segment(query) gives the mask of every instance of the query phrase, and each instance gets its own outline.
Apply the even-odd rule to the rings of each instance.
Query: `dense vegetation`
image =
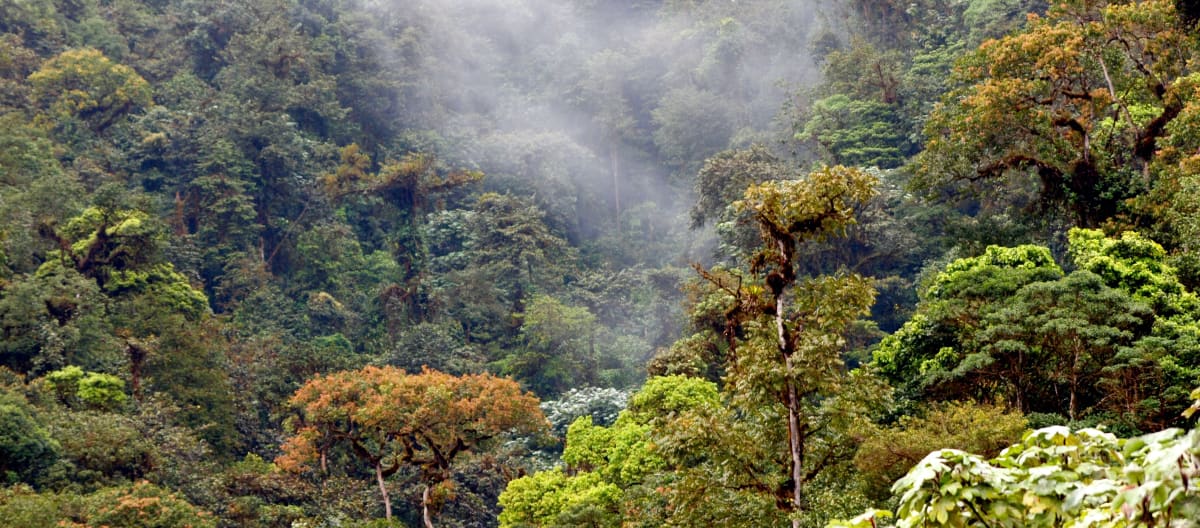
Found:
[[[0,524],[16,526],[850,526],[1174,526],[1200,511],[1192,479],[1200,465],[1200,436],[1191,419],[1200,379],[1200,114],[1200,7],[1170,0],[452,0],[25,0],[0,4]]]

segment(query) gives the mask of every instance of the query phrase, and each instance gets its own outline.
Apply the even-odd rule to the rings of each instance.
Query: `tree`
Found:
[[[105,410],[112,410],[117,408],[125,402],[127,397],[124,391],[124,382],[119,378],[110,374],[94,372],[85,372],[77,366],[72,365],[50,373],[45,377],[58,394],[60,401],[69,405]]]
[[[500,361],[505,374],[524,382],[536,393],[546,397],[556,396],[571,387],[594,385],[598,382],[599,360],[596,351],[596,318],[587,308],[570,306],[549,296],[537,295],[530,300],[521,315],[522,323],[520,334],[521,348]]]
[[[51,260],[43,265],[38,273],[47,273],[57,267],[66,267],[92,279],[108,295],[115,298],[127,298],[142,294],[152,296],[173,312],[180,313],[195,321],[209,312],[208,299],[202,292],[192,287],[188,279],[176,271],[173,264],[164,260],[165,236],[163,226],[144,211],[127,205],[123,190],[113,184],[99,189],[94,197],[95,205],[86,209],[60,229],[45,225],[39,227],[40,234],[56,243],[60,249],[50,254]]]
[[[875,364],[909,399],[975,399],[1005,403],[1024,412],[1049,413],[1067,420],[1126,427],[1126,431],[1153,430],[1175,423],[1197,372],[1196,334],[1197,298],[1181,285],[1162,247],[1132,232],[1108,238],[1101,231],[1074,229],[1068,233],[1070,255],[1075,271],[1065,275],[1046,248],[1029,245],[1012,248],[990,247],[980,256],[955,260],[929,280],[913,317],[899,330],[882,341],[874,356]]]
[[[136,109],[148,106],[152,103],[150,85],[130,67],[114,63],[98,50],[86,48],[66,51],[49,60],[37,71],[30,75],[28,80],[33,89],[33,95],[49,110],[51,118],[60,122],[75,118],[85,121],[97,132],[102,131],[111,126],[120,118]]]
[[[566,264],[574,259],[576,253],[567,241],[547,225],[544,211],[530,200],[510,195],[484,193],[478,197],[472,211],[458,215],[446,213],[438,216],[437,230],[432,233],[438,253],[432,261],[434,270],[442,272],[435,284],[436,303],[447,307],[451,315],[461,322],[468,341],[515,337],[520,327],[517,315],[526,312],[525,302],[536,295],[553,293],[557,285],[563,284],[568,271]]]
[[[974,334],[980,327],[986,311],[996,303],[1008,299],[1028,283],[1058,280],[1063,274],[1047,248],[1028,245],[1011,248],[989,246],[981,256],[954,260],[934,276],[923,290],[917,311],[901,329],[883,340],[874,355],[875,363],[882,374],[899,387],[918,392],[936,384],[931,369],[938,363],[927,363],[944,350],[968,354],[967,347],[974,343]],[[958,392],[959,398],[968,395]]]
[[[627,93],[626,80],[631,77],[632,62],[615,50],[605,50],[587,59],[583,77],[579,83],[577,104],[589,110],[607,148],[615,213],[619,216],[621,209],[621,185],[624,178],[622,162],[624,142],[635,136],[637,123]]]
[[[60,447],[38,419],[33,408],[23,396],[7,387],[0,387],[0,448],[0,474],[9,482],[21,480],[29,481],[57,458]]]
[[[88,528],[110,526],[127,526],[133,528],[167,528],[184,527],[205,528],[217,526],[216,520],[212,514],[193,505],[180,495],[143,480],[127,486],[102,490],[86,498],[87,507],[84,522],[77,524],[69,522],[62,525],[73,528]]]
[[[534,396],[521,392],[516,382],[484,374],[456,377],[427,369],[418,374],[408,374],[394,367],[367,367],[361,370],[338,372],[310,380],[295,393],[287,404],[299,414],[287,425],[294,434],[283,444],[283,454],[275,461],[283,470],[304,472],[312,461],[319,459],[322,471],[327,472],[330,452],[337,447],[348,447],[355,456],[372,467],[388,519],[392,518],[392,507],[384,479],[406,466],[416,469],[423,487],[422,504],[424,524],[431,528],[434,494],[447,492],[451,468],[458,458],[468,453],[486,450],[509,433],[534,434],[549,427]]]
[[[1183,29],[1171,0],[1101,1],[1056,0],[1045,16],[1033,16],[1023,32],[986,42],[960,62],[954,77],[964,86],[948,93],[926,123],[927,149],[917,158],[915,186],[936,197],[948,191],[982,193],[1007,205],[1022,206],[1011,199],[1034,189],[1034,204],[1048,210],[1060,206],[1075,224],[1090,228],[1122,212],[1123,202],[1146,188],[1145,173],[1169,124],[1179,116],[1188,95],[1180,81],[1197,49],[1194,36]]]
[[[121,355],[119,344],[113,336],[109,308],[105,303],[106,296],[93,280],[82,275],[73,268],[52,261],[42,265],[33,275],[21,277],[6,287],[0,303],[0,330],[5,338],[0,342],[0,357],[5,365],[19,372],[38,374],[73,364],[92,369],[104,368],[118,363]]]
[[[1086,271],[1077,271],[1057,281],[1035,283],[1025,286],[986,317],[978,338],[982,348],[976,353],[966,355],[956,369],[960,372],[973,370],[982,378],[1002,379],[1008,386],[1004,391],[1013,407],[1023,412],[1062,412],[1072,421],[1082,418],[1083,412],[1103,403],[1110,395],[1102,382],[1112,371],[1118,352],[1131,346],[1145,331],[1153,317],[1148,307],[1133,300],[1125,293],[1105,286],[1097,275]]]
[[[786,505],[797,528],[805,506],[804,486],[822,466],[806,458],[815,448],[810,443],[818,432],[814,402],[836,393],[843,374],[840,354],[843,343],[841,336],[853,321],[868,311],[874,295],[869,280],[849,273],[806,278],[796,275],[805,245],[841,235],[855,222],[855,211],[874,196],[875,179],[863,171],[842,167],[818,169],[803,180],[771,181],[750,186],[734,208],[749,213],[761,234],[762,246],[750,259],[750,284],[744,284],[700,269],[702,275],[729,298],[724,333],[728,346],[727,389],[734,399],[752,407],[776,408],[784,416],[787,435],[787,477],[782,482],[788,491]]]
[[[753,145],[747,149],[723,151],[705,160],[695,179],[696,202],[689,212],[691,229],[698,229],[711,222],[716,225],[722,244],[720,251],[727,258],[738,258],[753,251],[758,242],[756,229],[744,220],[745,213],[736,211],[731,205],[740,198],[748,186],[774,180],[791,179],[794,173],[792,168],[762,145]]]
[[[502,527],[578,525],[611,525],[653,526],[665,524],[668,518],[658,506],[665,486],[675,487],[684,458],[692,458],[691,462],[708,457],[720,458],[719,451],[706,450],[696,442],[683,450],[675,446],[660,449],[655,445],[669,431],[662,426],[677,419],[693,421],[721,408],[717,386],[712,382],[681,376],[652,377],[631,399],[629,408],[620,412],[615,421],[608,425],[595,424],[590,415],[579,416],[568,428],[562,459],[566,467],[547,470],[512,481],[499,499],[502,510],[499,520]]]
[[[566,438],[568,427],[577,419],[584,416],[589,416],[594,424],[607,427],[614,422],[629,400],[630,392],[611,388],[586,387],[570,389],[558,399],[543,401],[541,406],[552,426],[552,433],[561,438]]]
[[[654,140],[659,151],[671,165],[676,166],[679,174],[689,176],[699,168],[699,160],[704,160],[727,147],[735,130],[736,118],[728,97],[688,86],[674,89],[664,94],[658,106],[652,113],[655,126]]]
[[[843,94],[837,94],[813,102],[810,119],[804,125],[803,130],[796,134],[797,139],[813,140],[832,163],[856,166],[874,166],[885,169],[899,167],[911,150],[898,127],[900,120],[894,109],[878,101],[853,99]]]

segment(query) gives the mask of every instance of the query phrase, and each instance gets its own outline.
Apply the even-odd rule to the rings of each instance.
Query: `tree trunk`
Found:
[[[800,402],[792,376],[791,354],[789,353],[783,314],[784,303],[782,295],[776,293],[776,314],[775,314],[778,343],[786,368],[787,378],[787,401],[788,415],[789,449],[792,465],[791,469],[793,484],[793,501],[794,513],[802,512],[803,466],[803,458],[799,412]],[[800,519],[793,519],[792,524],[793,528],[800,528]]]
[[[132,392],[135,400],[141,403],[142,399],[141,381],[144,363],[148,356],[148,350],[139,344],[127,341],[126,347],[130,363],[130,369]]]
[[[431,487],[426,485],[423,492],[422,499],[422,510],[423,520],[425,528],[433,528],[429,507]]]
[[[1077,420],[1077,395],[1079,384],[1079,370],[1081,351],[1077,346],[1074,352],[1074,354],[1071,372],[1069,410],[1069,416],[1072,421]]]
[[[621,207],[619,177],[619,146],[617,140],[613,139],[610,144],[610,156],[611,172],[613,183],[615,208],[618,232],[620,229],[620,219]]]
[[[799,410],[800,403],[795,387],[789,379],[787,390],[788,394],[788,419],[790,452],[792,464],[793,496],[794,513],[802,513],[802,491],[804,482],[803,467],[803,456],[801,440],[802,431],[800,427]],[[797,518],[792,521],[793,528],[800,528],[800,520]]]
[[[388,521],[392,518],[392,507],[390,502],[390,498],[387,492],[382,472],[381,461],[377,461],[375,466],[377,481],[385,506],[385,516]]]

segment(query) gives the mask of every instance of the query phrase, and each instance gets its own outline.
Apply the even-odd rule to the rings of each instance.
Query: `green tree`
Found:
[[[502,511],[499,520],[502,526],[617,525],[652,526],[666,521],[657,499],[651,489],[675,481],[673,471],[680,468],[667,465],[682,462],[656,447],[656,440],[668,432],[660,426],[675,419],[694,419],[721,406],[717,386],[711,382],[681,376],[653,377],[631,399],[629,408],[620,412],[615,421],[607,426],[595,424],[590,416],[580,416],[567,428],[566,443],[562,458],[567,468],[555,468],[513,480],[499,498]],[[703,458],[711,454],[699,449],[690,449],[687,456]],[[684,452],[672,449],[668,453],[680,454]]]
[[[1007,403],[1023,412],[1054,413],[1070,420],[1096,420],[1148,431],[1174,423],[1187,400],[1186,395],[1197,364],[1195,342],[1195,296],[1181,285],[1160,246],[1132,232],[1112,239],[1097,231],[1074,229],[1069,234],[1069,252],[1076,270],[1066,276],[1045,247],[1025,246],[1014,248],[989,247],[982,256],[955,260],[928,282],[914,316],[875,350],[875,365],[910,398],[960,399],[973,398]]]
[[[1121,349],[1132,346],[1154,316],[1147,307],[1128,298],[1127,294],[1105,286],[1096,275],[1086,271],[1077,271],[1057,281],[1030,284],[1018,291],[1015,296],[987,315],[978,338],[982,346],[979,352],[967,355],[952,370],[979,377],[977,384],[988,378],[1002,380],[1006,387],[1000,391],[1014,407],[1022,411],[1059,412],[1074,420],[1081,419],[1084,411],[1103,401],[1107,395],[1103,381]]]
[[[988,310],[1012,297],[1023,287],[1031,283],[1055,281],[1063,276],[1062,270],[1054,261],[1048,249],[1031,245],[1012,248],[989,246],[981,256],[954,260],[935,275],[924,289],[915,314],[896,332],[883,340],[874,354],[874,360],[883,375],[906,392],[919,393],[927,387],[954,390],[963,389],[941,385],[933,372],[944,373],[946,369],[937,369],[939,354],[968,354],[976,342],[975,335],[981,328]],[[960,397],[972,395],[967,391],[956,394]]]
[[[210,513],[193,505],[179,495],[146,481],[140,481],[128,486],[102,490],[85,498],[86,507],[80,523],[74,520],[65,521],[62,525],[74,528],[88,528],[110,526],[127,526],[133,528],[208,528],[217,526],[216,518]]]
[[[6,387],[0,389],[0,459],[0,469],[6,482],[10,483],[21,480],[30,481],[57,458],[60,447],[37,417],[37,413],[23,396]]]
[[[74,487],[90,491],[104,487],[124,484],[138,479],[154,477],[155,466],[168,461],[162,459],[163,454],[145,434],[145,426],[139,423],[136,416],[91,410],[66,410],[61,408],[46,411],[47,426],[61,449],[59,459],[39,484],[48,489]]]
[[[4,340],[0,340],[0,355],[5,365],[19,372],[38,374],[73,365],[104,371],[119,365],[122,353],[119,342],[114,338],[106,297],[94,281],[71,268],[52,261],[41,266],[32,275],[20,277],[6,287],[0,302],[0,325],[3,329]]]
[[[65,368],[47,374],[46,379],[54,388],[63,403],[72,404],[79,404],[91,408],[112,410],[124,403],[127,397],[124,391],[124,382],[119,378],[110,374],[94,372],[85,372],[77,366],[71,365]]]
[[[532,298],[526,305],[524,313],[520,315],[522,322],[520,337],[521,348],[500,361],[502,372],[523,382],[535,392],[545,397],[555,396],[571,387],[594,385],[598,382],[599,360],[596,350],[596,317],[583,307],[569,306],[549,296],[539,295]]]
[[[785,408],[789,460],[790,508],[797,515],[804,512],[804,486],[811,478],[805,465],[808,441],[815,431],[807,402],[816,395],[834,393],[841,370],[841,333],[869,308],[874,296],[868,280],[852,275],[828,276],[806,279],[797,278],[798,245],[843,233],[855,220],[855,208],[873,197],[875,180],[859,170],[836,167],[814,171],[807,180],[769,182],[750,186],[736,207],[751,212],[762,236],[763,246],[751,259],[750,271],[763,282],[731,291],[739,305],[731,312],[747,319],[741,323],[747,339],[736,346],[729,382],[733,394],[759,404]],[[799,527],[799,517],[793,517],[793,527]]]
[[[0,511],[8,521],[21,526],[59,526],[73,528],[99,528],[107,526],[126,526],[132,528],[215,528],[219,523],[211,513],[192,504],[178,494],[146,481],[140,481],[129,485],[106,488],[87,495],[48,492],[38,493],[27,487],[5,489],[0,496]]]
[[[102,131],[115,124],[118,119],[137,109],[149,106],[152,102],[150,85],[130,67],[112,62],[100,51],[86,48],[66,51],[49,60],[28,78],[34,97],[47,109],[51,118],[60,123],[76,118],[83,120],[95,131]]]
[[[814,141],[824,153],[830,163],[854,166],[873,166],[885,169],[899,167],[911,149],[898,128],[899,118],[889,106],[882,102],[855,100],[841,93],[818,100],[812,104],[811,116],[796,138]]]
[[[461,322],[468,342],[510,342],[519,333],[520,321],[516,316],[526,312],[525,302],[535,296],[554,294],[565,283],[569,268],[567,264],[575,259],[576,250],[547,224],[545,212],[530,200],[510,195],[484,193],[478,197],[472,210],[466,213],[438,215],[435,234],[437,253],[432,260],[433,270],[443,273],[439,280],[433,281],[435,302],[445,306],[452,317]]]
[[[652,114],[655,125],[654,140],[659,150],[669,163],[676,167],[680,174],[689,176],[697,170],[699,162],[727,148],[735,129],[735,116],[728,100],[719,94],[690,87],[675,88],[665,94]]]

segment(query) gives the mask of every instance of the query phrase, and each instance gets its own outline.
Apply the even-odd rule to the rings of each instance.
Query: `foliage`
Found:
[[[1148,167],[1168,124],[1178,116],[1184,103],[1177,80],[1189,72],[1189,61],[1196,48],[1193,36],[1181,29],[1172,0],[1152,0],[1131,2],[1055,2],[1045,16],[1032,16],[1025,31],[985,43],[961,61],[954,73],[963,87],[950,92],[926,123],[927,149],[918,157],[916,186],[934,195],[947,191],[983,193],[1007,206],[1025,206],[1002,194],[1021,196],[1033,188],[1035,207],[1060,208],[1077,226],[1092,227],[1123,212],[1123,201],[1145,190],[1140,173]]]
[[[140,481],[126,487],[102,490],[86,498],[86,506],[81,519],[69,519],[63,526],[84,528],[108,526],[127,526],[136,528],[215,527],[217,523],[212,514],[196,507],[178,495],[145,481]]]
[[[1198,432],[1174,429],[1126,439],[1093,428],[1074,431],[1064,427],[1051,427],[1028,432],[1022,439],[991,459],[948,448],[931,453],[892,487],[900,501],[896,513],[896,526],[1170,526],[1194,517],[1197,506],[1197,496],[1186,483],[1195,467],[1199,438]],[[869,512],[854,520],[834,522],[829,526],[858,527],[875,526],[874,518],[890,516],[890,512]]]
[[[36,418],[35,412],[23,396],[13,392],[6,387],[0,390],[0,432],[0,469],[3,473],[5,481],[9,483],[20,480],[29,481],[57,458],[60,446]]]
[[[827,154],[830,163],[843,165],[869,167],[894,168],[902,164],[909,149],[896,127],[898,120],[890,106],[880,102],[854,100],[840,93],[814,102],[810,111],[812,115],[796,137],[815,141]]]
[[[127,397],[124,391],[124,382],[119,378],[110,374],[94,372],[85,372],[77,366],[72,365],[65,368],[47,374],[46,379],[54,388],[59,398],[63,403],[72,404],[78,403],[91,408],[112,410],[124,403]]]
[[[655,512],[645,510],[638,501],[667,466],[654,440],[661,432],[654,422],[668,422],[682,413],[719,404],[716,386],[710,382],[678,376],[652,378],[631,400],[630,408],[621,412],[614,423],[608,426],[594,424],[591,416],[581,416],[572,423],[567,431],[563,460],[569,466],[542,471],[512,481],[500,496],[501,526],[548,526],[577,523],[610,525],[624,523],[646,524],[656,522]]]
[[[140,481],[130,485],[106,488],[87,495],[68,493],[37,493],[25,486],[10,487],[0,492],[0,509],[7,522],[22,526],[61,526],[75,528],[97,528],[107,526],[126,526],[132,528],[212,528],[218,526],[216,518],[210,513],[193,505],[179,495],[145,481]]]
[[[929,453],[948,448],[977,453],[986,457],[998,455],[1001,450],[1020,438],[1026,430],[1026,420],[1021,414],[993,405],[979,405],[972,402],[951,402],[931,405],[923,414],[902,416],[895,424],[885,426],[869,423],[856,435],[861,435],[861,444],[854,457],[854,464],[876,501],[887,498],[889,485],[900,478]]]
[[[47,412],[47,427],[61,448],[61,455],[55,465],[39,483],[57,488],[79,486],[90,491],[106,486],[116,485],[149,476],[165,455],[145,435],[144,427],[132,416],[87,410]]]
[[[874,178],[858,170],[836,167],[817,170],[804,180],[778,180],[750,185],[736,207],[758,226],[763,243],[750,260],[750,274],[699,269],[709,288],[704,300],[713,303],[728,351],[724,392],[719,394],[713,382],[679,376],[652,378],[630,401],[629,407],[610,428],[594,426],[588,416],[578,419],[568,430],[563,459],[571,468],[589,471],[581,482],[554,475],[529,477],[503,498],[508,523],[554,524],[564,521],[565,510],[546,510],[551,507],[590,512],[602,520],[616,514],[606,484],[626,490],[621,521],[643,525],[695,525],[733,519],[748,526],[777,523],[789,517],[798,526],[813,495],[806,495],[807,485],[830,467],[846,461],[842,434],[882,393],[866,374],[854,375],[855,390],[840,387],[847,375],[841,365],[842,332],[869,307],[873,293],[867,280],[850,274],[798,278],[796,265],[803,244],[842,235],[855,220],[855,211],[873,195]],[[558,498],[540,506],[531,502],[538,494],[557,496],[582,485],[604,499],[586,507]]]
[[[0,319],[6,338],[2,343],[4,363],[18,372],[42,373],[73,364],[93,369],[108,368],[115,364],[120,354],[112,334],[104,295],[96,283],[73,269],[51,263],[41,265],[35,275],[22,277],[9,286],[0,302]]]
[[[522,322],[520,340],[521,348],[510,356],[501,360],[501,371],[521,381],[536,393],[549,397],[559,394],[571,387],[593,385],[598,381],[599,367],[599,358],[596,352],[596,318],[587,308],[568,306],[549,296],[540,295],[532,298],[525,306],[525,312],[520,315]]]
[[[282,469],[295,472],[310,470],[308,464],[319,458],[324,473],[332,449],[342,446],[350,447],[355,455],[373,468],[385,506],[387,517],[391,518],[391,504],[383,479],[406,466],[417,470],[425,491],[422,504],[428,515],[430,491],[437,487],[443,493],[456,458],[471,452],[486,450],[507,433],[537,433],[547,426],[533,395],[522,394],[515,382],[485,374],[456,377],[426,369],[418,374],[407,374],[393,367],[367,367],[361,370],[336,373],[310,380],[293,395],[287,404],[301,413],[289,426],[294,433],[283,446],[283,454],[275,461]]]
[[[625,408],[630,395],[628,391],[611,388],[587,387],[570,389],[558,399],[543,401],[540,406],[551,424],[552,433],[561,438],[566,437],[568,427],[579,418],[589,416],[595,425],[608,427],[617,419],[620,412]]]
[[[570,525],[580,522],[595,525],[612,525],[618,522],[616,513],[622,492],[616,485],[604,482],[598,473],[590,473],[573,477],[566,476],[560,467],[515,480],[510,483],[501,497],[502,512],[499,518],[500,526],[541,526]]]
[[[512,524],[669,526],[818,524],[863,507],[874,480],[890,479],[905,465],[879,453],[946,442],[987,450],[978,439],[931,433],[930,421],[1009,434],[1016,420],[995,409],[942,404],[967,398],[1028,408],[1030,424],[1109,425],[1123,435],[1173,425],[1200,373],[1196,244],[1197,148],[1194,8],[1166,0],[596,1],[365,2],[360,0],[27,0],[0,3],[0,359],[7,438],[6,480],[37,486],[5,490],[3,519],[28,527],[99,520],[89,497],[149,505],[167,491],[133,497],[132,482],[142,478],[215,515],[183,524],[246,526],[432,525],[494,526],[497,494],[513,476],[555,464],[554,439],[504,435],[461,448],[447,469],[415,429],[386,433],[412,414],[442,452],[455,451],[441,377],[409,408],[370,401],[371,416],[324,422],[287,403],[298,390],[353,393],[370,364],[396,387],[430,378],[425,366],[468,379],[509,372],[542,396],[567,459],[561,473],[539,474],[514,504]],[[485,378],[500,394],[479,408],[520,408],[529,430],[547,427],[517,385]],[[256,457],[275,458],[288,438],[295,453],[312,471],[281,472]],[[652,380],[631,400],[651,354],[650,373],[695,375]],[[861,371],[875,340],[902,327]],[[378,494],[399,506],[395,520],[382,518]],[[110,507],[111,525],[136,523]],[[876,371],[897,385],[897,406]],[[1106,229],[1066,233],[1071,222]],[[820,164],[878,165],[863,171]]]
[[[1194,296],[1179,283],[1160,246],[1132,232],[1110,239],[1098,231],[1071,230],[1068,251],[1077,270],[1065,276],[1046,248],[1027,246],[1012,248],[989,247],[983,256],[954,260],[930,280],[914,317],[875,350],[875,364],[912,397],[959,398],[970,397],[1005,402],[1025,412],[1056,413],[1070,420],[1096,419],[1117,426],[1152,430],[1176,422],[1177,413],[1184,408],[1196,361],[1189,329],[1194,327]]]
[[[117,119],[134,110],[148,106],[152,103],[150,85],[130,67],[114,63],[99,50],[86,48],[66,51],[49,60],[29,77],[33,97],[45,106],[54,120],[60,122],[69,122],[74,117],[86,122],[95,130],[103,130],[114,124]]]

